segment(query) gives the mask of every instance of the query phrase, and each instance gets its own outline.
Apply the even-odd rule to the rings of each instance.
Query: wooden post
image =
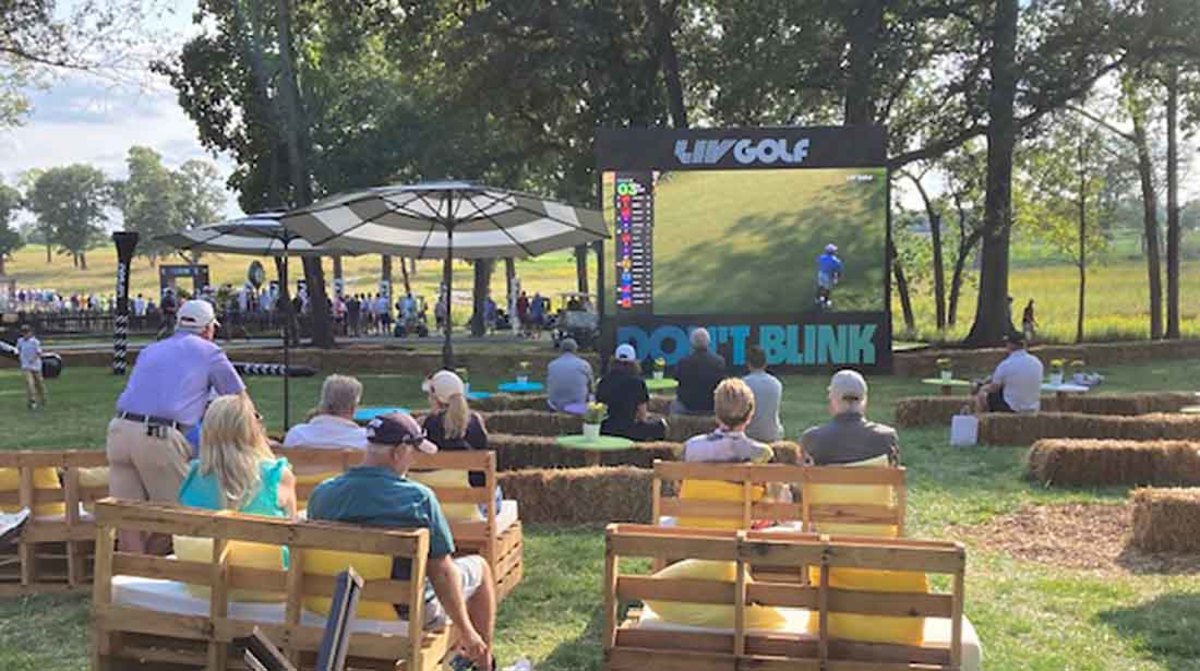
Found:
[[[606,530],[606,541],[604,575],[604,635],[602,641],[603,649],[606,655],[615,647],[619,603],[617,597],[617,586],[619,574],[619,557],[612,548],[611,538],[617,530],[617,526],[610,524]]]
[[[740,660],[745,654],[745,627],[747,584],[747,561],[742,555],[741,549],[746,542],[746,530],[738,530],[737,535],[738,550],[736,564],[735,600],[734,609],[734,654],[739,660],[736,666],[740,666]]]
[[[408,664],[410,669],[423,669],[423,657],[422,640],[424,636],[424,586],[426,578],[426,564],[428,556],[429,538],[428,533],[423,533],[418,538],[410,563],[409,591],[408,600],[409,618],[408,636],[410,644]]]
[[[300,625],[302,612],[305,552],[304,548],[296,547],[289,547],[289,562],[286,579],[286,591],[285,624],[290,632]],[[290,636],[285,645],[284,653],[292,664],[299,666],[301,661],[301,652]]]
[[[27,528],[36,526],[36,518],[37,512],[35,502],[34,475],[35,467],[22,464],[19,468],[19,498],[21,506],[30,510],[30,518],[26,524]],[[21,573],[21,582],[24,587],[29,588],[37,578],[35,544],[25,541],[23,533],[18,550]]]
[[[108,660],[111,653],[111,634],[107,629],[106,612],[111,601],[111,585],[113,556],[116,539],[116,530],[113,526],[102,525],[97,528],[93,590],[93,601],[92,612],[93,618],[92,669],[99,670],[110,668]]]
[[[63,472],[65,503],[65,520],[67,528],[67,539],[66,543],[68,586],[75,587],[86,582],[84,559],[80,546],[80,542],[74,538],[74,531],[79,522],[80,497],[79,492],[79,475],[77,467],[67,464]]]
[[[229,550],[228,539],[213,537],[212,542],[212,554],[210,604],[210,620],[214,623],[227,617],[228,613]],[[211,671],[224,671],[227,667],[227,643],[217,640],[214,632],[214,639],[208,642],[206,670]]]

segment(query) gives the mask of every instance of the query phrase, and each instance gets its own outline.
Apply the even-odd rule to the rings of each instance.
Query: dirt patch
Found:
[[[982,525],[948,527],[948,534],[972,546],[1005,554],[1017,559],[1064,568],[1126,574],[1200,574],[1200,554],[1148,554],[1127,546],[1133,530],[1131,509],[1125,505],[1081,504],[1026,506],[1015,512],[997,517]]]

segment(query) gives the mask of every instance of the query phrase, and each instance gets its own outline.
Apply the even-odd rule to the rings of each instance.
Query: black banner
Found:
[[[845,127],[800,127],[701,129],[597,129],[596,148],[600,170],[636,171],[641,170],[765,169],[780,168],[858,168],[879,167],[886,164],[886,130],[880,126],[849,126]]]

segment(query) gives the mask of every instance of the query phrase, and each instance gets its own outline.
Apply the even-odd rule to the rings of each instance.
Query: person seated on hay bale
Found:
[[[746,352],[747,365],[749,372],[743,379],[753,392],[755,409],[753,416],[745,431],[747,435],[756,440],[769,443],[781,440],[785,432],[780,417],[780,410],[783,387],[782,382],[766,370],[766,354],[760,345],[752,345]]]
[[[428,395],[431,411],[423,420],[423,428],[428,439],[442,451],[489,450],[487,430],[482,415],[470,410],[466,396],[465,383],[454,371],[440,370],[423,383],[423,389]],[[485,473],[473,471],[468,475],[471,487],[483,487],[485,483]]]
[[[178,495],[180,505],[210,510],[227,510],[271,517],[295,518],[297,509],[296,480],[286,458],[276,457],[270,449],[261,418],[250,399],[244,395],[229,395],[216,398],[205,413],[201,434],[199,459],[191,461]]]
[[[719,463],[736,462],[767,463],[775,456],[771,447],[747,436],[746,429],[755,413],[755,395],[743,379],[729,378],[720,383],[714,392],[714,406],[719,427],[712,432],[695,436],[687,440],[684,446],[682,460],[686,462],[714,462]]]
[[[608,410],[607,418],[601,423],[601,432],[606,435],[621,436],[636,441],[657,441],[665,438],[667,428],[664,419],[651,417],[648,412],[649,394],[644,380],[641,376],[636,350],[629,343],[618,346],[608,372],[597,385],[596,396],[597,401],[606,405]]]
[[[361,400],[363,386],[356,378],[342,375],[330,375],[323,381],[319,406],[311,412],[307,422],[294,426],[287,432],[283,444],[284,448],[366,449],[366,431],[355,422],[353,418]]]
[[[975,397],[974,405],[977,413],[1027,413],[1040,411],[1041,389],[1044,367],[1038,358],[1027,351],[1025,335],[1012,330],[1006,338],[1007,357],[999,364],[989,379],[982,384]]]
[[[714,411],[713,402],[713,393],[719,383],[725,378],[726,364],[725,359],[710,350],[711,339],[708,331],[702,327],[691,331],[690,338],[692,352],[677,363],[675,376],[679,383],[676,392],[676,398],[671,405],[671,415],[712,415]]]
[[[804,464],[809,465],[847,465],[878,461],[882,465],[898,466],[900,459],[898,435],[892,427],[869,421],[865,418],[868,396],[867,382],[861,374],[852,370],[840,370],[832,376],[828,389],[829,411],[832,417],[831,421],[821,426],[810,428],[803,433],[800,440]]]
[[[573,414],[582,414],[582,409],[587,402],[594,383],[594,373],[590,363],[577,355],[578,343],[572,338],[564,338],[560,343],[562,354],[548,364],[546,379],[547,401],[550,408],[558,412],[573,412]]]
[[[454,558],[455,546],[448,521],[432,489],[405,477],[418,451],[432,455],[439,450],[410,415],[397,413],[374,418],[367,426],[368,443],[362,464],[318,485],[309,499],[308,515],[310,519],[383,527],[410,529],[425,528],[429,530],[428,580],[425,586],[425,623],[432,625],[442,622],[448,617],[459,630],[462,654],[480,669],[492,669],[491,645],[495,620],[495,582],[487,562],[478,554]],[[392,579],[405,581],[410,579],[411,563],[397,558],[393,564]],[[464,668],[461,660],[455,659],[451,668]]]

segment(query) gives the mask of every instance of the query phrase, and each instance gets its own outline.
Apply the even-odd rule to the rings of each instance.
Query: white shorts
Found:
[[[824,272],[818,272],[817,279],[818,287],[827,290],[832,290],[836,284],[836,279],[832,274]]]

